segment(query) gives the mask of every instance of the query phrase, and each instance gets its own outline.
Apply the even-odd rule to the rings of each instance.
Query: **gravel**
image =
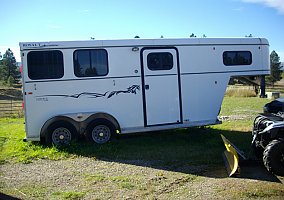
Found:
[[[166,167],[158,164],[160,162],[147,162],[140,160],[122,161],[96,160],[92,158],[82,157],[69,159],[56,161],[46,160],[37,160],[29,164],[8,164],[0,165],[1,172],[0,187],[2,193],[23,199],[179,199],[188,199],[192,198],[199,199],[210,199],[215,198],[220,199],[231,198],[230,194],[225,191],[229,189],[227,184],[243,190],[244,186],[247,188],[252,187],[255,183],[251,180],[258,180],[258,184],[264,183],[274,188],[280,188],[280,195],[284,194],[284,189],[282,184],[269,177],[261,180],[262,170],[255,177],[228,178],[224,168],[209,168],[206,166],[182,166]],[[276,200],[279,197],[275,196]]]

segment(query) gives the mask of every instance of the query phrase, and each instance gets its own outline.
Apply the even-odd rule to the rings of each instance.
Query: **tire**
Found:
[[[67,122],[61,121],[60,122],[56,122],[51,125],[48,129],[48,131],[46,135],[45,134],[46,144],[50,146],[52,145],[59,146],[66,146],[70,145],[72,141],[76,141],[78,137],[77,131],[76,130],[73,125]]]
[[[269,171],[277,175],[284,176],[284,140],[272,140],[266,147],[263,154],[263,160],[264,164],[268,171]]]
[[[115,133],[115,129],[113,124],[107,120],[103,119],[95,119],[95,120],[91,122],[87,129],[86,136],[89,141],[99,144],[103,144],[109,142]]]

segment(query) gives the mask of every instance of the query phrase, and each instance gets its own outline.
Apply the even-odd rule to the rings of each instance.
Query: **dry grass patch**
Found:
[[[255,91],[247,87],[236,87],[238,88],[232,87],[228,87],[227,91],[226,92],[226,96],[231,97],[256,97],[256,95]]]

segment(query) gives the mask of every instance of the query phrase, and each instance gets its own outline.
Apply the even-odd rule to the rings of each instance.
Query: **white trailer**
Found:
[[[35,141],[43,140],[50,144],[68,144],[80,135],[85,135],[91,140],[97,143],[106,143],[113,134],[119,134],[201,126],[220,123],[218,116],[226,88],[231,76],[246,76],[265,75],[270,73],[269,56],[269,42],[263,38],[188,38],[186,39],[145,39],[111,40],[74,41],[66,42],[28,42],[20,43],[21,54],[23,67],[23,89],[25,108],[26,140]]]

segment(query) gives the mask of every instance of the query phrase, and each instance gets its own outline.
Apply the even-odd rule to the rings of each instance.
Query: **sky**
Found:
[[[9,47],[13,51],[17,61],[20,61],[19,42],[65,41],[74,40],[90,40],[91,37],[97,40],[102,39],[123,39],[134,38],[137,34],[141,38],[160,38],[161,34],[165,38],[187,38],[193,33],[198,37],[202,37],[204,33],[208,37],[244,37],[251,34],[254,37],[263,37],[268,39],[270,44],[270,51],[275,50],[283,63],[284,59],[284,0],[138,0],[23,0],[0,0],[0,51],[2,56]]]

